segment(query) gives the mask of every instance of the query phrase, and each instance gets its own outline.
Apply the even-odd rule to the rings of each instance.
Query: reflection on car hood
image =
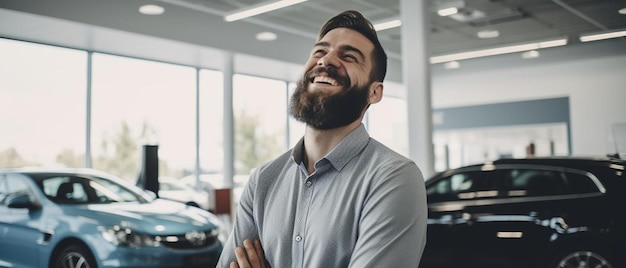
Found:
[[[169,234],[184,233],[189,230],[198,229],[207,230],[218,227],[216,222],[217,218],[213,215],[206,211],[177,202],[159,199],[156,199],[149,203],[121,203],[99,204],[80,206],[68,206],[64,207],[65,214],[80,216],[85,220],[90,220],[101,225],[119,225],[131,228],[136,231],[152,234]]]

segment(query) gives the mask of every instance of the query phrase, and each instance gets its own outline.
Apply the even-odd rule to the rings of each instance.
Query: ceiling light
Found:
[[[457,60],[461,60],[481,57],[497,55],[524,51],[567,45],[567,39],[563,38],[564,39],[559,39],[541,42],[532,43],[517,45],[496,48],[472,51],[431,57],[430,60],[431,63],[439,63]]]
[[[626,30],[622,30],[622,31],[609,32],[597,34],[581,35],[580,37],[580,41],[582,42],[595,41],[600,40],[613,38],[622,37],[626,36]]]
[[[539,52],[536,50],[532,50],[521,53],[521,57],[524,59],[529,59],[536,58],[540,56]]]
[[[156,5],[144,5],[139,7],[139,11],[141,14],[148,15],[159,15],[164,13],[164,8],[160,6]]]
[[[618,12],[619,14],[626,15],[626,6],[625,8],[619,9]]]
[[[437,12],[439,16],[449,16],[455,14],[457,14],[459,11],[459,9],[455,7],[451,7],[447,8],[439,9]]]
[[[487,30],[482,30],[476,33],[479,38],[485,39],[490,38],[494,38],[499,36],[499,31],[498,31],[494,29],[485,29]]]
[[[277,39],[277,35],[275,33],[271,32],[261,32],[257,34],[256,35],[256,39],[260,41],[273,41]]]
[[[401,26],[402,24],[401,20],[397,19],[395,19],[390,21],[378,23],[374,25],[373,25],[376,31],[380,31],[384,30]]]
[[[275,10],[296,4],[303,2],[308,0],[281,0],[279,1],[273,1],[268,3],[266,2],[255,5],[251,7],[236,11],[231,13],[224,16],[224,20],[228,22],[239,20],[260,14]]]

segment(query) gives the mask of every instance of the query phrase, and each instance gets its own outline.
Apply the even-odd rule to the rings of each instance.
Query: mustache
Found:
[[[305,76],[306,81],[311,82],[312,82],[315,77],[321,74],[325,74],[325,75],[338,81],[341,85],[345,86],[349,86],[351,85],[351,81],[349,77],[341,75],[336,68],[332,67],[328,67],[322,66],[321,67],[317,67],[307,72]]]

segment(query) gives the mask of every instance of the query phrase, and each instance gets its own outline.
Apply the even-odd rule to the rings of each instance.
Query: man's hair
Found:
[[[350,10],[341,13],[330,19],[323,25],[319,33],[318,40],[320,40],[330,31],[337,28],[347,28],[358,32],[363,35],[372,42],[374,46],[373,55],[373,68],[370,75],[370,81],[376,81],[383,82],[386,74],[387,64],[387,56],[381,44],[378,39],[377,34],[375,29],[369,20],[363,17],[363,15],[356,11]]]

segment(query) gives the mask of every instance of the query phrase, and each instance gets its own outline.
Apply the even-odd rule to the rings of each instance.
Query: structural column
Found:
[[[430,29],[428,19],[428,13],[427,1],[413,0],[400,0],[400,6],[402,25],[401,33],[402,39],[402,71],[403,83],[407,92],[408,129],[409,139],[409,157],[417,163],[426,179],[434,174],[434,156],[432,136],[432,115],[429,52],[427,39]]]
[[[234,129],[233,94],[234,55],[230,52],[224,52],[223,84],[223,177],[225,185],[230,188],[234,188],[233,176],[234,178]]]

